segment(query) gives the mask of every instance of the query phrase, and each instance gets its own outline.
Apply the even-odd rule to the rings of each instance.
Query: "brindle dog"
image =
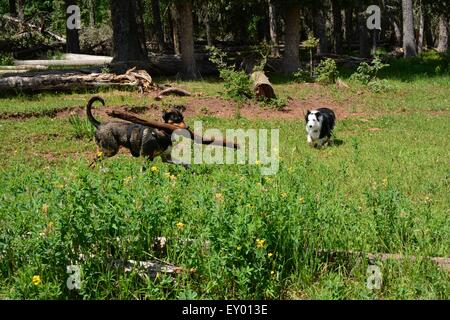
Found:
[[[98,101],[105,105],[104,101],[101,97],[95,96],[87,103],[86,111],[88,119],[96,129],[95,138],[95,142],[101,151],[97,156],[90,166],[94,166],[96,162],[104,157],[109,158],[115,156],[118,152],[121,146],[130,150],[131,154],[135,157],[146,157],[147,160],[141,171],[145,171],[147,163],[152,161],[159,155],[164,162],[175,164],[183,164],[171,159],[171,150],[172,144],[171,135],[162,130],[138,124],[122,122],[113,122],[101,123],[94,118],[91,110],[94,103]],[[173,108],[168,111],[164,112],[162,117],[165,123],[179,127],[181,129],[186,129],[187,125],[185,124],[183,114],[178,110]]]

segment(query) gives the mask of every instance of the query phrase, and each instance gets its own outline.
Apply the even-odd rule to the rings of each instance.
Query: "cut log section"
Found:
[[[259,71],[256,71],[258,72],[254,72],[251,76],[251,80],[253,81],[253,88],[257,98],[264,98],[270,100],[275,99],[276,97],[273,87],[268,78],[263,72]]]
[[[162,130],[170,134],[171,134],[177,130],[180,130],[180,128],[176,126],[156,121],[148,120],[141,119],[131,114],[125,112],[113,110],[106,112],[108,116],[124,120],[130,122]],[[187,131],[190,136],[189,138],[195,142],[200,144],[207,145],[212,145],[225,147],[237,149],[240,149],[240,145],[234,142],[229,142],[225,140],[221,140],[209,139],[198,135],[194,133],[188,129],[183,129]]]

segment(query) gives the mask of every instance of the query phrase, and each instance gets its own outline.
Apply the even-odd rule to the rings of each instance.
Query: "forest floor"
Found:
[[[94,93],[105,98],[108,107],[95,106],[94,114],[106,122],[106,108],[131,111],[151,119],[159,119],[163,109],[171,105],[184,105],[186,122],[202,121],[204,128],[280,129],[280,166],[277,175],[262,176],[258,166],[194,165],[188,170],[156,161],[152,172],[138,173],[143,160],[133,158],[125,152],[105,161],[102,168],[89,169],[88,165],[97,151],[91,137],[92,129],[85,119],[84,106],[93,93],[19,95],[0,97],[0,201],[0,298],[146,299],[236,299],[449,299],[449,272],[431,262],[428,257],[450,257],[449,226],[450,74],[436,72],[437,61],[424,59],[394,63],[379,75],[388,82],[388,89],[377,94],[350,79],[344,70],[342,78],[350,88],[341,88],[334,85],[300,84],[281,76],[269,75],[278,96],[288,101],[283,111],[252,102],[240,105],[224,96],[224,83],[214,78],[185,82],[170,78],[155,78],[156,82],[180,87],[197,95],[192,97],[169,97],[156,102],[154,96],[113,90]],[[304,110],[325,106],[335,109],[338,119],[335,135],[340,143],[322,150],[308,148],[304,128]],[[196,272],[174,276],[161,274],[155,279],[140,276],[138,272],[128,273],[109,264],[111,259],[147,261],[156,258]],[[381,289],[367,287],[369,261],[353,254],[326,254],[335,251],[398,254],[416,259],[376,260],[382,279]],[[77,292],[66,289],[66,266],[75,263],[82,267],[82,287]],[[154,237],[173,239],[164,253],[153,250]],[[43,281],[34,286],[32,278],[38,274]],[[186,245],[186,239],[194,239],[191,245]]]

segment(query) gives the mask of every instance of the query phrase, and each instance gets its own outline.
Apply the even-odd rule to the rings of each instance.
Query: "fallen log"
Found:
[[[85,74],[80,71],[68,73],[62,72],[58,74],[41,72],[36,75],[28,73],[19,75],[4,77],[0,77],[0,91],[10,91],[15,90],[36,92],[39,91],[46,91],[50,90],[57,91],[70,91],[82,89],[97,89],[101,87],[126,88],[134,88],[144,92],[148,92],[152,90],[153,86],[152,79],[146,71],[142,70],[136,71],[132,69],[122,75],[118,75],[109,73],[97,73]]]
[[[156,121],[148,120],[141,119],[131,114],[125,112],[113,110],[106,112],[108,116],[115,118],[121,119],[126,121],[162,130],[170,134],[171,134],[177,130],[180,130],[180,128],[176,126]],[[213,145],[231,148],[238,149],[240,148],[238,144],[234,142],[229,142],[225,140],[212,140],[198,135],[194,133],[189,129],[183,129],[189,134],[189,138],[196,143],[206,145]]]
[[[273,87],[268,78],[264,73],[265,72],[263,72],[259,71],[255,72],[251,75],[251,79],[253,82],[253,88],[257,98],[264,98],[270,100],[275,99],[276,97]]]
[[[191,96],[193,95],[189,92],[185,90],[177,88],[172,87],[161,91],[161,92],[158,93],[157,97],[155,97],[155,100],[159,101],[163,99],[163,97],[168,95],[187,96]]]
[[[64,59],[56,60],[16,60],[15,63],[17,65],[33,65],[56,66],[100,66],[111,63],[113,57],[102,56],[98,56],[75,54],[65,54]]]
[[[407,256],[399,254],[381,253],[367,253],[358,251],[344,250],[335,250],[319,249],[318,253],[327,255],[331,257],[342,255],[348,256],[359,257],[363,257],[368,259],[371,264],[375,264],[376,260],[380,260],[383,262],[389,260],[399,261],[403,261],[407,260],[413,262],[419,260],[419,258],[415,256]],[[421,259],[428,260],[434,263],[445,271],[450,273],[450,258],[444,257],[422,257]]]

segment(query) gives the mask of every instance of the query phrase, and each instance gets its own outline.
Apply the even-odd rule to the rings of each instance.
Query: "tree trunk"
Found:
[[[22,33],[25,29],[25,25],[24,24],[25,20],[24,11],[24,0],[17,0],[16,5],[17,5],[18,19],[21,21],[20,30]]]
[[[16,17],[17,15],[17,11],[16,0],[9,0],[9,12],[11,16]]]
[[[79,30],[75,28],[69,28],[66,22],[66,52],[69,53],[80,53],[80,51]],[[65,0],[65,9],[66,11],[68,7],[72,5],[77,5],[78,0]],[[66,12],[66,19],[67,19],[72,15]]]
[[[423,9],[423,5],[420,1],[419,7],[420,5],[419,12],[419,30],[417,48],[418,52],[420,55],[423,51],[424,39],[424,18]]]
[[[353,28],[353,7],[349,7],[345,9],[345,34],[346,46],[349,53],[351,50],[351,44],[353,37],[354,33]]]
[[[413,11],[413,7],[412,0],[402,0],[403,24],[403,44],[404,56],[407,57],[416,56],[417,52],[416,51],[416,43],[414,33]]]
[[[395,37],[396,43],[396,45],[401,46],[402,46],[402,33],[399,25],[395,19],[394,17],[392,21],[392,23]]]
[[[152,12],[154,24],[153,25],[153,29],[155,33],[158,45],[158,50],[160,53],[164,52],[165,48],[165,44],[163,26],[161,18],[160,7],[160,1],[158,0],[151,0]]]
[[[136,62],[144,62],[148,60],[148,57],[145,45],[141,40],[143,38],[139,34],[142,29],[138,26],[138,22],[136,18],[137,14],[137,4],[135,0],[128,1],[118,0],[110,0],[113,30],[113,48],[114,56],[113,63],[123,63],[127,65]]]
[[[285,27],[286,31],[285,38],[285,51],[283,61],[283,72],[286,74],[290,74],[299,70],[300,66],[299,55],[300,31],[300,4],[292,4],[287,6],[285,22]]]
[[[24,21],[24,1],[26,0],[17,0],[16,5],[18,13],[18,18],[23,21]]]
[[[338,0],[332,0],[331,2],[332,6],[333,22],[333,48],[335,53],[338,54],[342,54],[342,20],[341,9],[340,4]]]
[[[361,3],[358,8],[358,21],[359,35],[360,55],[361,57],[366,58],[370,56],[369,39],[367,25],[366,23],[365,10],[364,6]]]
[[[172,21],[173,38],[174,52],[177,55],[181,55],[180,40],[180,19],[179,14],[175,5],[176,4],[172,4],[170,8],[171,15]]]
[[[434,47],[434,42],[432,29],[430,15],[429,17],[429,13],[425,12],[424,13],[424,21],[425,39],[427,47],[431,48]]]
[[[439,29],[438,46],[437,48],[438,52],[444,53],[447,52],[448,48],[448,21],[447,17],[443,14],[439,17]]]
[[[192,13],[193,11],[192,0],[187,0],[182,2],[177,2],[176,7],[180,19],[179,24],[183,32],[180,33],[180,44],[181,54],[183,66],[183,77],[187,79],[197,79],[197,71],[195,58],[194,37],[194,33],[193,18]]]
[[[210,19],[210,15],[208,11],[205,15],[204,20],[205,27],[206,31],[207,42],[208,46],[213,46],[214,44],[212,33]]]
[[[268,0],[269,8],[269,25],[271,41],[273,47],[272,54],[275,58],[280,56],[279,48],[278,47],[279,43],[278,43],[277,22],[276,7],[274,3],[274,0]]]
[[[145,30],[144,11],[143,0],[135,0],[135,6],[136,4],[135,10],[136,14],[137,34],[140,43],[145,56],[146,57],[148,57],[148,52],[146,44],[147,44],[147,39]]]
[[[96,23],[96,0],[89,0],[89,4],[88,2],[89,8],[89,24],[91,28],[95,27]]]
[[[319,4],[317,7],[316,5],[313,7],[314,25],[315,32],[320,41],[320,43],[317,49],[317,54],[319,55],[323,55],[329,53],[328,50],[328,41],[326,29],[326,20],[323,13],[323,9],[322,5]]]

